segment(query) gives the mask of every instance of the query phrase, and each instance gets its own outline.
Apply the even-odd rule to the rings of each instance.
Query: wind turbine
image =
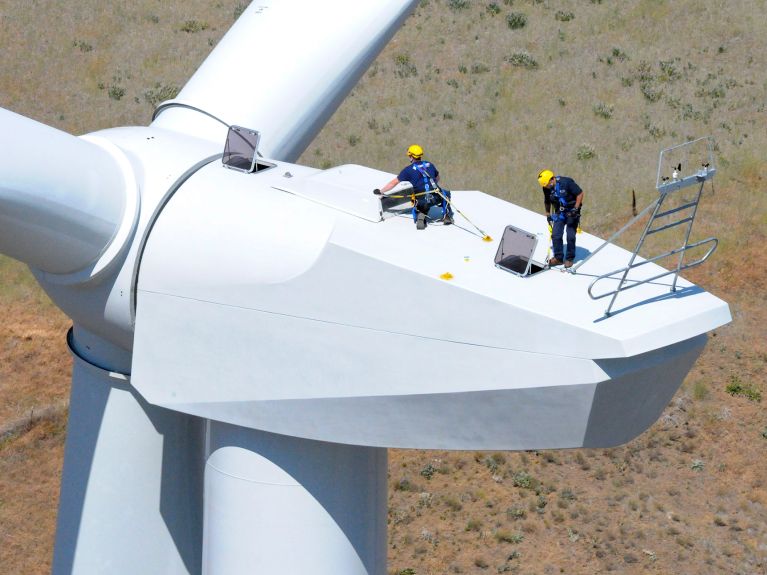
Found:
[[[293,163],[417,3],[413,0],[350,1],[268,0],[251,4],[179,94],[158,108],[149,127],[116,128],[75,137],[4,110],[0,112],[0,251],[27,263],[46,292],[74,321],[67,339],[75,361],[53,573],[386,573],[386,448],[519,449],[617,445],[635,437],[656,419],[704,347],[706,332],[730,320],[728,305],[685,280],[669,295],[654,281],[636,286],[620,311],[605,319],[587,294],[588,276],[559,273],[509,274],[493,265],[496,248],[464,226],[432,227],[422,233],[371,193],[392,175],[353,164],[320,171]],[[509,222],[528,231],[546,227],[543,217],[479,192],[455,192],[452,198],[499,238]],[[259,170],[227,170],[221,159],[231,126],[245,126],[261,133]],[[589,263],[597,274],[628,254],[610,245]],[[581,246],[593,249],[600,240],[584,233]],[[278,47],[279,57],[254,59],[260,52]],[[46,153],[47,172],[38,169],[43,142]]]

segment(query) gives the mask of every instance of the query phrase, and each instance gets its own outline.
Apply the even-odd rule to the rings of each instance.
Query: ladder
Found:
[[[651,211],[650,216],[631,256],[627,265],[616,270],[597,276],[588,287],[588,295],[595,300],[612,296],[605,312],[606,317],[610,316],[619,293],[673,274],[674,278],[670,290],[675,293],[680,272],[702,264],[711,256],[718,246],[718,238],[711,237],[694,243],[689,241],[705,182],[712,179],[716,172],[713,162],[713,138],[705,137],[672,147],[661,151],[656,186],[659,193],[657,198],[622,228],[568,271],[575,273],[583,264],[616,239],[627,229]],[[647,238],[655,234],[672,229],[678,226],[685,226],[683,245],[637,263],[637,257]],[[644,265],[678,255],[676,266],[652,277],[639,280],[629,280],[629,272]],[[696,185],[698,189],[693,200],[684,200],[682,205],[663,209],[668,200],[680,190]],[[616,280],[620,276],[617,288],[595,295],[593,289],[596,284],[607,279]],[[686,251],[705,245],[710,246],[703,256],[693,261],[684,262]],[[689,170],[691,154],[697,156],[699,163],[693,170]]]

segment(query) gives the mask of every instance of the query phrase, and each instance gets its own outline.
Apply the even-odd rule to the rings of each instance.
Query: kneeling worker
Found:
[[[580,218],[581,207],[584,196],[584,192],[573,179],[565,176],[557,176],[550,170],[543,170],[538,175],[538,181],[542,188],[547,219],[552,228],[553,257],[548,262],[550,266],[560,265],[564,262],[565,268],[572,267],[576,251],[576,234]],[[566,228],[567,234],[567,247],[566,254],[563,253],[563,234]]]
[[[445,198],[449,198],[449,191],[441,190],[437,184],[439,180],[439,172],[434,164],[423,160],[424,152],[420,145],[414,144],[409,147],[407,152],[410,162],[397,176],[380,189],[380,194],[385,194],[401,182],[406,181],[411,184],[415,195],[413,210],[413,217],[419,230],[426,228],[427,215],[430,219],[441,219],[446,226],[452,223],[451,210]],[[434,215],[430,215],[430,209],[440,206],[440,210],[431,210]]]

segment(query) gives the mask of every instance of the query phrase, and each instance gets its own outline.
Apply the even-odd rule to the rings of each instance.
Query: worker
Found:
[[[401,182],[406,181],[411,184],[414,196],[413,201],[413,218],[419,230],[425,229],[427,220],[432,221],[441,221],[445,225],[453,224],[452,210],[449,204],[450,192],[442,189],[438,186],[439,172],[435,165],[423,159],[424,151],[420,145],[414,144],[407,149],[407,153],[410,163],[393,179],[375,193],[385,194]]]
[[[551,170],[545,169],[538,174],[538,181],[542,188],[544,196],[545,213],[552,230],[553,257],[548,261],[549,267],[564,264],[565,269],[572,267],[576,251],[576,234],[579,224],[584,192],[572,178],[555,175]],[[566,229],[567,245],[566,254],[563,249],[563,235]]]

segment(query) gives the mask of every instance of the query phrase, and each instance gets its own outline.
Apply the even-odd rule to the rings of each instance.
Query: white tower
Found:
[[[655,282],[636,287],[606,322],[600,306],[588,297],[588,277],[548,271],[521,278],[493,266],[495,248],[460,223],[421,232],[370,192],[393,176],[362,166],[342,166],[323,171],[292,164],[410,12],[416,0],[350,1],[266,0],[250,6],[176,98],[159,106],[150,127],[109,129],[78,138],[4,110],[0,112],[0,139],[5,143],[0,161],[0,251],[29,264],[42,287],[74,321],[68,339],[75,361],[53,573],[245,573],[384,574],[386,552],[386,448],[519,449],[615,445],[629,440],[655,421],[704,346],[706,332],[730,320],[727,304],[682,279],[671,297]],[[478,192],[455,192],[453,198],[498,238],[508,223],[532,231],[546,226],[541,216]],[[262,133],[260,169],[251,173],[228,170],[220,161],[230,125],[248,126]],[[628,253],[612,245],[587,263],[599,275]],[[43,140],[57,150],[50,172],[40,174],[31,159]],[[279,57],[248,65],[255,54],[279,48]],[[600,240],[584,234],[582,248],[594,249]]]

